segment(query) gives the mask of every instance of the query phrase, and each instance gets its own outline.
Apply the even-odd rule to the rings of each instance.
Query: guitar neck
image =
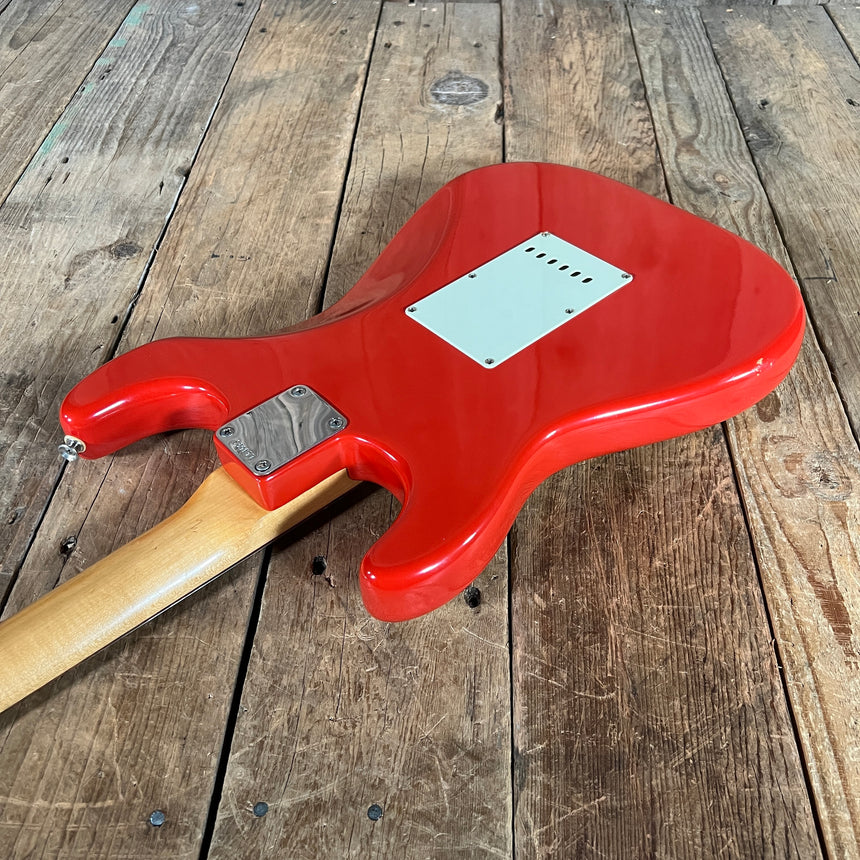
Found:
[[[343,469],[288,503],[272,511],[259,507],[221,468],[211,474],[181,509],[163,522],[63,584],[0,624],[0,712],[188,595],[356,485]]]

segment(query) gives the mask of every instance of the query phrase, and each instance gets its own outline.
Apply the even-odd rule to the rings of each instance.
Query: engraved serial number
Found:
[[[255,459],[257,455],[255,451],[250,448],[240,440],[236,440],[230,444],[231,449],[241,456],[247,459]]]

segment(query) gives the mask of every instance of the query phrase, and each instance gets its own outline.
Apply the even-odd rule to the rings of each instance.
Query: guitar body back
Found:
[[[246,339],[168,339],[131,351],[98,369],[68,394],[61,415],[66,432],[86,443],[85,457],[103,455],[148,434],[194,425],[214,429],[218,453],[231,475],[264,507],[277,507],[344,466],[353,478],[381,483],[403,502],[401,515],[366,555],[360,573],[363,597],[371,613],[393,621],[418,615],[442,604],[473,580],[495,552],[528,494],[552,472],[583,459],[680,435],[724,420],[757,402],[783,379],[798,353],[804,329],[804,310],[794,282],[776,263],[752,245],[686,212],[595,174],[557,165],[525,163],[492,166],[465,174],[438,191],[405,225],[348,295],[321,315],[280,334]],[[263,424],[261,405],[278,396],[272,412],[285,415],[281,435],[302,435],[312,413],[289,399],[311,398],[319,416],[311,445],[300,442],[284,466],[266,452],[284,447]]]

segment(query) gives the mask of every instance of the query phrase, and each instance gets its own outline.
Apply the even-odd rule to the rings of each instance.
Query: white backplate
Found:
[[[460,278],[432,293],[406,310],[408,316],[487,369],[494,368],[632,281],[632,275],[550,233],[539,233]]]

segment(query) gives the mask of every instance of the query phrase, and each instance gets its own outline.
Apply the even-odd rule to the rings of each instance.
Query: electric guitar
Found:
[[[402,620],[429,612],[462,591],[489,562],[529,493],[551,473],[581,460],[705,428],[750,407],[780,382],[798,354],[804,329],[804,309],[794,282],[774,261],[744,240],[659,200],[595,174],[551,164],[515,163],[478,169],[451,181],[418,210],[349,293],[327,311],[278,335],[237,339],[166,339],[132,350],[97,369],[70,392],[61,408],[65,456],[101,457],[150,434],[190,427],[210,428],[223,465],[177,514],[0,625],[0,708],[6,707],[203,584],[361,480],[383,485],[402,502],[402,513],[365,556],[358,576],[367,610],[383,620]]]

